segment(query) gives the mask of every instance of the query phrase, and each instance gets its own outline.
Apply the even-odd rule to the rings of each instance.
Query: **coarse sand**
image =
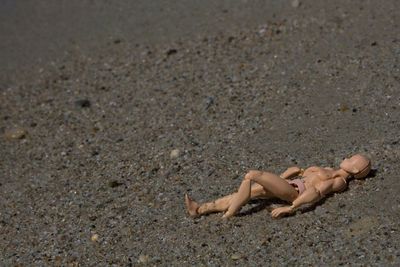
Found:
[[[400,266],[400,203],[399,186],[400,134],[400,1],[320,1],[316,0],[284,1],[198,1],[167,3],[156,1],[152,3],[124,1],[113,5],[106,1],[59,1],[62,12],[56,13],[57,5],[42,0],[24,5],[9,0],[3,3],[0,53],[3,63],[0,81],[0,266],[7,266],[375,266]],[[279,173],[289,166],[305,167],[314,165],[337,167],[342,158],[356,153],[363,153],[372,159],[373,172],[366,180],[350,182],[348,190],[279,220],[272,219],[269,212],[278,202],[255,201],[245,206],[239,214],[228,221],[221,220],[221,214],[213,214],[195,219],[188,218],[184,205],[184,194],[188,193],[198,201],[208,201],[235,191],[247,170],[254,169],[267,170]]]

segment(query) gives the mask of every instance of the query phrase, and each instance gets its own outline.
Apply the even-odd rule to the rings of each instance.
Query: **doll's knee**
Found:
[[[251,180],[260,175],[261,175],[262,172],[260,171],[255,170],[252,170],[248,171],[244,178],[246,180]]]

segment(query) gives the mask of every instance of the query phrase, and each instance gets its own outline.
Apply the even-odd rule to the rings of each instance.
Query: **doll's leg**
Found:
[[[239,188],[237,193],[232,197],[231,202],[226,213],[223,216],[223,218],[228,218],[235,214],[241,207],[247,203],[250,198],[251,190],[251,181],[246,179],[244,179],[241,184]]]
[[[215,212],[219,212],[227,210],[230,204],[230,202],[234,194],[231,194],[220,198],[214,201],[201,204],[198,203],[191,198],[186,194],[185,197],[185,201],[186,207],[188,212],[191,217],[195,217],[206,214]]]
[[[204,203],[199,206],[198,213],[201,215],[215,212],[219,212],[224,211],[229,207],[231,200],[234,195],[235,194],[231,194],[226,196],[225,196],[214,201],[206,203]]]
[[[193,200],[187,195],[185,195],[185,199],[186,207],[188,211],[190,216],[194,217],[210,213],[217,212],[226,211],[229,207],[231,205],[231,201],[234,195],[238,193],[234,193],[223,197],[211,202],[200,204]],[[262,186],[258,184],[252,184],[250,192],[250,198],[267,198],[271,195],[267,192],[266,192]]]
[[[264,189],[269,191],[273,196],[285,201],[290,202],[294,201],[298,196],[298,192],[286,180],[281,178],[277,175],[269,172],[250,171],[245,178],[261,185]]]
[[[239,189],[237,194],[232,198],[231,202],[232,202],[227,211],[223,217],[228,218],[232,216],[248,201],[249,197],[249,188],[251,181],[252,181],[260,185],[264,188],[265,193],[272,197],[276,197],[286,201],[292,202],[298,195],[297,191],[285,180],[274,174],[273,173],[257,171],[249,171],[246,175]]]

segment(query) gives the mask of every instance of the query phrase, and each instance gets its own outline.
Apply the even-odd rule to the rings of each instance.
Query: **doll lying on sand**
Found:
[[[369,159],[362,155],[358,154],[349,158],[345,158],[341,163],[339,169],[326,168],[313,166],[303,170],[297,167],[290,167],[279,176],[269,172],[251,170],[245,176],[237,192],[223,197],[211,202],[200,204],[191,199],[186,193],[185,198],[185,202],[188,213],[191,217],[195,217],[214,212],[224,212],[223,218],[228,218],[236,214],[249,200],[259,198],[263,199],[278,198],[292,204],[274,209],[271,213],[272,217],[277,218],[287,214],[293,213],[295,209],[304,204],[317,202],[329,194],[342,191],[346,189],[348,180],[352,177],[358,179],[366,177],[371,169],[371,163]],[[289,179],[297,177],[291,180]]]

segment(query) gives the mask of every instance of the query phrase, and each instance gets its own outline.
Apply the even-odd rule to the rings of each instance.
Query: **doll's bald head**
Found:
[[[367,176],[371,169],[371,161],[366,157],[360,154],[356,154],[349,158],[345,158],[340,165],[340,168],[344,170],[354,176],[354,178],[359,179],[363,178]]]

